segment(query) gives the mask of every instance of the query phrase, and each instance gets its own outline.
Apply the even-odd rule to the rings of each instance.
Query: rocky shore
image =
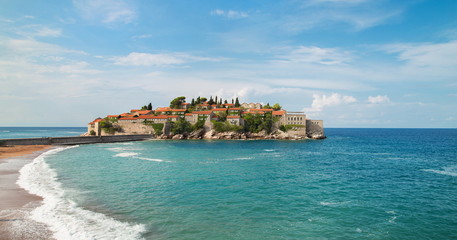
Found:
[[[200,129],[201,130],[194,131],[188,134],[174,134],[162,135],[155,137],[158,139],[172,139],[176,140],[193,139],[209,139],[218,140],[216,139],[224,140],[261,140],[266,139],[291,140],[314,139],[325,139],[326,137],[321,134],[315,134],[308,136],[301,134],[285,132],[278,130],[269,134],[264,131],[257,133],[249,133],[227,132],[217,132],[213,130],[207,131]]]

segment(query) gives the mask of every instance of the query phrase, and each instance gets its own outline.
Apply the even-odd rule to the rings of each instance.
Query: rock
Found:
[[[185,139],[185,136],[182,134],[177,134],[173,136],[172,139],[176,140],[180,140]]]

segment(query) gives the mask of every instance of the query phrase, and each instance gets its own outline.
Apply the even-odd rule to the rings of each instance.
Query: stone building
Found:
[[[241,106],[242,108],[249,109],[260,109],[262,108],[262,104],[258,103],[242,103]]]

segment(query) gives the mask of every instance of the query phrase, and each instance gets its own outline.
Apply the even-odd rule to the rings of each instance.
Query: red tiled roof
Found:
[[[240,118],[240,116],[227,116],[227,118]]]
[[[150,115],[152,116],[142,115],[144,116],[139,116],[138,119],[166,119],[169,117],[166,115],[162,115],[154,116]]]
[[[125,118],[120,118],[119,121],[130,120],[136,120],[140,118],[127,117]]]
[[[241,110],[241,108],[229,108],[228,110],[230,111],[231,110]]]
[[[164,111],[168,111],[172,108],[168,107],[160,107],[155,110],[161,112]]]
[[[180,116],[174,115],[169,115],[166,117],[171,118],[177,118]]]
[[[136,111],[137,113],[143,115],[148,114],[152,112],[152,110],[143,110],[141,111]]]
[[[102,121],[104,119],[98,118],[93,121],[87,124],[94,124],[94,123]]]
[[[123,116],[129,116],[131,114],[129,113],[123,113],[119,115]]]
[[[214,107],[217,107],[217,104],[213,104],[210,106]]]
[[[191,113],[185,113],[185,116],[193,116],[193,114]]]
[[[283,111],[273,111],[273,113],[271,114],[276,115],[283,115],[287,112]]]
[[[133,109],[131,110],[129,111],[131,112],[133,112],[142,111],[138,109]]]
[[[225,106],[234,106],[234,104],[228,103],[226,104],[222,104]]]
[[[228,109],[224,108],[214,108],[216,109],[212,109],[212,111],[225,111]]]
[[[259,111],[270,112],[271,111],[272,113],[273,109],[250,109],[248,110],[252,112],[253,111]]]
[[[181,105],[189,105],[191,103],[181,103]]]
[[[168,111],[175,112],[184,112],[187,110],[183,109],[171,109]]]
[[[212,111],[193,111],[195,112],[191,112],[194,114],[211,114]]]

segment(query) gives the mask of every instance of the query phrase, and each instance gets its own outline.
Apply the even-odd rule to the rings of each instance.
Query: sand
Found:
[[[29,218],[30,212],[35,208],[41,205],[42,199],[38,196],[33,195],[18,186],[16,182],[19,176],[19,171],[24,165],[29,163],[39,155],[52,147],[48,145],[26,145],[22,146],[18,146],[0,147],[0,235],[0,239],[52,239],[52,234],[48,229],[46,225],[37,222]]]

